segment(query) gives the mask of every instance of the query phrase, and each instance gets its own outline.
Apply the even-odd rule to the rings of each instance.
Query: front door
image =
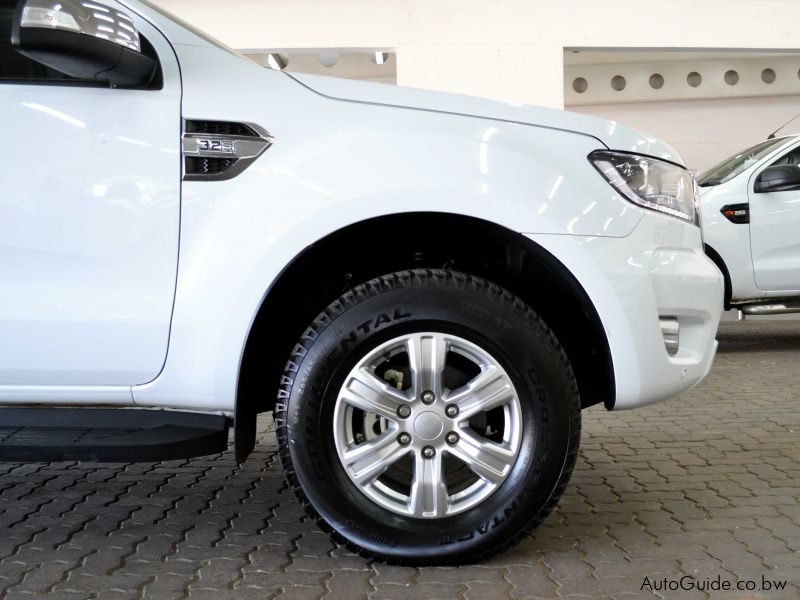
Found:
[[[147,89],[114,89],[72,79],[23,57],[11,47],[10,36],[16,0],[0,0],[0,118],[3,146],[0,163],[0,385],[38,385],[125,386],[148,382],[158,375],[165,361],[176,280],[179,234],[181,168],[180,145],[181,82],[174,52],[157,30],[113,0],[103,0],[105,4],[130,13],[143,36],[143,50],[159,58],[162,78]]]
[[[751,176],[749,184],[750,224],[751,247],[756,284],[761,289],[767,291],[800,291],[800,189],[776,192],[756,193],[753,187],[761,169]],[[796,165],[800,170],[800,147],[795,147],[764,167],[776,165]]]

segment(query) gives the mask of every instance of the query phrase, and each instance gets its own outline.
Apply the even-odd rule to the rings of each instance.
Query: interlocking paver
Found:
[[[0,464],[0,598],[126,599],[233,598],[426,599],[599,597],[616,598],[656,596],[641,588],[645,575],[652,580],[688,575],[696,579],[788,579],[787,590],[729,592],[725,597],[797,598],[800,593],[800,377],[796,366],[800,350],[800,321],[756,322],[722,323],[718,360],[707,382],[672,401],[630,412],[608,413],[598,406],[585,412],[581,453],[572,482],[560,504],[535,535],[509,551],[479,564],[456,568],[413,568],[374,563],[334,544],[311,523],[286,486],[277,459],[274,431],[269,414],[259,420],[260,444],[245,466],[237,467],[230,453],[197,459],[143,464]],[[706,597],[702,592],[657,592],[663,598]]]

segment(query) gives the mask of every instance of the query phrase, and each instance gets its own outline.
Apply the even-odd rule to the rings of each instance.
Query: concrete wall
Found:
[[[640,0],[631,4],[604,0],[298,0],[152,0],[234,47],[245,51],[262,62],[270,50],[289,54],[289,69],[475,95],[515,102],[564,108],[622,122],[668,141],[681,153],[690,169],[704,170],[730,154],[765,138],[767,134],[800,112],[800,54],[791,55],[799,46],[800,1],[764,0]],[[389,51],[392,57],[386,65],[376,66],[368,61],[368,51]],[[333,68],[320,65],[319,54],[324,50],[339,52],[339,60]],[[704,81],[698,88],[687,85],[687,72],[700,72]],[[585,77],[589,88],[580,94],[572,90],[575,77]],[[615,74],[625,76],[626,86],[620,92],[609,85]],[[777,72],[777,80],[767,85],[760,77],[765,67]],[[656,90],[649,83],[652,73],[662,74],[665,84]],[[740,78],[734,86],[724,81],[724,74],[734,68]],[[784,133],[800,130],[800,119]]]
[[[389,49],[397,53],[397,82],[401,85],[437,89],[560,108],[564,104],[562,53],[564,47],[599,48],[754,48],[797,49],[800,45],[796,24],[800,23],[800,3],[777,0],[646,0],[624,3],[595,0],[340,0],[154,0],[232,46],[247,50],[329,48],[358,49]]]
[[[668,141],[680,152],[689,167],[702,171],[730,155],[764,139],[770,133],[800,113],[800,54],[741,53],[737,52],[694,53],[629,51],[625,52],[568,52],[565,56],[565,96],[568,109],[622,122]],[[780,132],[787,134],[800,130],[800,118]]]

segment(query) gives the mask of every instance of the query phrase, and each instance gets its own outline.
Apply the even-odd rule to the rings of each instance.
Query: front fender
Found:
[[[443,212],[479,218],[517,232],[608,237],[628,236],[640,219],[643,211],[618,197],[585,158],[602,144],[589,136],[516,123],[327,99],[312,92],[285,76],[232,58],[218,85],[209,82],[202,49],[180,55],[185,84],[184,118],[253,122],[267,129],[275,138],[274,145],[241,175],[226,182],[183,182],[179,272],[169,351],[164,369],[155,381],[133,388],[136,403],[181,408],[233,411],[242,353],[253,321],[265,295],[283,269],[308,246],[346,226],[375,217],[406,212]],[[217,96],[224,85],[227,102]]]

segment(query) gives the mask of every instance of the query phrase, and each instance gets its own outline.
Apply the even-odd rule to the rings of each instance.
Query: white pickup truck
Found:
[[[791,135],[766,140],[732,156],[698,177],[704,237],[707,253],[722,271],[725,279],[725,308],[737,308],[747,315],[763,315],[800,312],[800,135]]]
[[[231,426],[236,459],[243,461],[254,446],[257,414],[273,410],[287,480],[318,525],[363,554],[399,562],[450,563],[477,560],[517,542],[543,520],[562,494],[576,460],[582,408],[598,404],[617,411],[666,399],[697,384],[711,368],[722,301],[722,277],[703,251],[692,179],[669,146],[614,123],[572,114],[442,94],[284,73],[260,67],[144,0],[0,0],[0,109],[5,143],[0,178],[0,461],[90,460],[124,462],[180,458],[225,451]]]

